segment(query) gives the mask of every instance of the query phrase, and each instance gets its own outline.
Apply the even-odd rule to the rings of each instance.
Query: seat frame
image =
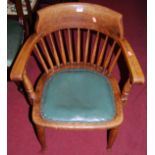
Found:
[[[133,50],[127,40],[124,38],[122,20],[122,15],[105,7],[97,5],[85,3],[66,3],[64,4],[59,4],[48,7],[38,11],[38,19],[36,23],[35,29],[35,33],[28,38],[20,52],[13,67],[11,74],[11,79],[17,81],[22,81],[24,85],[26,91],[32,104],[32,118],[34,122],[36,127],[37,135],[39,141],[42,147],[42,149],[46,149],[45,134],[45,128],[48,127],[64,129],[107,129],[107,133],[108,139],[107,144],[107,148],[111,148],[116,138],[118,131],[118,129],[123,120],[123,105],[127,100],[131,89],[133,84],[140,83],[144,83],[144,76],[140,66],[136,57]],[[93,70],[101,73],[108,78],[112,86],[116,104],[116,114],[115,118],[111,121],[94,123],[86,123],[58,122],[48,121],[42,118],[40,112],[40,100],[44,85],[47,79],[57,72],[67,68],[84,68],[89,70]],[[44,72],[41,77],[35,89],[29,76],[26,67],[29,59],[34,52],[36,52],[39,59]],[[125,63],[129,72],[128,77],[121,91],[118,84],[119,82],[112,74],[113,69],[116,65],[120,55],[122,55],[125,61]],[[73,53],[72,46],[71,37],[70,33],[72,28],[77,28],[77,45],[76,60],[73,60]],[[83,61],[81,61],[81,55],[80,51],[81,43],[81,34],[80,32],[82,28],[87,29],[86,46]],[[63,62],[60,62],[50,33],[55,33],[53,32],[58,31],[58,33],[61,50],[60,56]],[[63,43],[62,30],[67,28],[68,32],[69,41],[69,60],[66,59],[64,44]],[[96,36],[94,43],[93,51],[90,55],[90,61],[87,60],[89,50],[88,49],[91,29],[97,31]],[[103,46],[101,54],[97,57],[97,61],[95,64],[95,59],[96,55],[97,45],[100,33],[102,33],[106,35]],[[107,57],[105,61],[102,66],[101,62],[104,52],[107,40],[107,38],[112,38],[113,42],[111,48]],[[48,52],[48,49],[45,42],[44,37],[49,35],[53,49],[53,55],[56,64],[53,64],[52,60]],[[114,59],[108,68],[110,61],[116,44],[120,47],[116,54]],[[39,41],[42,45],[42,49],[39,49],[38,46]],[[41,54],[42,50],[45,54],[44,60]],[[46,61],[48,64],[47,66]]]
[[[94,123],[88,122],[90,123],[84,122],[67,122],[53,121],[45,119],[42,118],[41,113],[41,98],[44,86],[47,80],[56,73],[61,71],[65,69],[78,69],[80,68],[89,70],[96,71],[96,67],[95,67],[88,65],[78,64],[80,65],[74,65],[62,66],[59,68],[57,68],[53,71],[55,72],[49,72],[48,74],[44,74],[40,79],[37,84],[36,89],[37,98],[34,102],[33,110],[32,115],[33,121],[37,124],[41,126],[48,127],[58,128],[75,129],[88,129],[99,128],[97,129],[110,128],[115,127],[121,124],[123,120],[123,116],[122,105],[120,95],[120,91],[117,83],[115,78],[113,77],[108,77],[109,82],[110,81],[113,91],[115,99],[116,109],[116,114],[114,118],[110,121],[106,121],[104,122],[102,121]],[[105,75],[103,74],[102,74],[103,76]]]

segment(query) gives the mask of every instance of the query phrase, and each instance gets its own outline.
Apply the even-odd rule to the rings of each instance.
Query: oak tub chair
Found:
[[[13,67],[11,74],[11,79],[17,81],[22,81],[24,85],[32,105],[32,119],[35,125],[38,139],[43,149],[46,149],[45,134],[45,127],[76,130],[81,129],[91,130],[92,129],[106,129],[108,133],[107,148],[111,148],[117,136],[119,126],[120,126],[123,120],[123,103],[126,102],[130,91],[133,84],[144,83],[144,76],[133,50],[126,39],[124,38],[122,20],[122,15],[105,7],[93,4],[81,3],[67,3],[54,5],[37,11],[38,17],[35,27],[35,33],[29,37],[20,52]],[[120,89],[119,78],[114,76],[114,68],[121,69],[121,67],[117,67],[118,61],[121,56],[122,56],[128,72],[127,77],[122,89]],[[32,65],[27,67],[32,54],[36,56],[37,63],[41,71],[34,75],[39,78],[34,82],[30,76],[29,71],[30,69],[32,73]],[[119,70],[118,75],[124,75]]]

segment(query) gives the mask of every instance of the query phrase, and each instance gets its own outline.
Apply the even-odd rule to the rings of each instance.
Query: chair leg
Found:
[[[34,127],[36,127],[36,131],[37,137],[41,146],[41,150],[44,151],[46,149],[46,145],[45,134],[45,128],[41,126],[37,125]]]
[[[118,129],[119,131],[118,127],[114,127],[116,128],[108,129],[107,132],[107,149],[111,149],[113,144],[114,144],[115,141],[118,133]]]

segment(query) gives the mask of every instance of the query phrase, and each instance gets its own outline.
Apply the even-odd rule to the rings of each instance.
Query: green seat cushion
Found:
[[[87,70],[79,69],[68,69],[62,71],[55,74],[46,81],[43,91],[41,103],[41,114],[44,119],[53,121],[68,122],[93,122],[108,121],[113,119],[116,113],[115,108],[113,91],[110,83],[107,78],[100,74],[96,72]]]
[[[19,50],[24,38],[24,34],[23,30],[18,21],[10,19],[8,19],[7,22],[7,66],[10,67],[14,60]]]

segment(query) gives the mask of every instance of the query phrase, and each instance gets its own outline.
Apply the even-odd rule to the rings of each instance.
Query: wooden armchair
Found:
[[[122,21],[122,15],[105,7],[93,4],[81,3],[67,3],[63,4],[52,5],[37,12],[38,18],[35,28],[35,33],[28,38],[20,52],[13,67],[11,74],[11,79],[17,81],[22,81],[24,85],[32,105],[32,117],[33,121],[36,126],[37,135],[43,150],[46,146],[45,139],[45,127],[79,130],[80,129],[85,129],[89,130],[94,129],[106,129],[108,132],[107,148],[111,148],[117,135],[119,126],[120,126],[123,120],[123,105],[126,101],[133,84],[140,83],[144,83],[144,76],[140,66],[132,48],[124,37]],[[38,68],[40,69],[40,72],[32,71],[32,64],[29,66],[31,55],[35,55]],[[121,79],[120,75],[126,75],[127,77],[121,90],[119,83]],[[37,80],[32,80],[29,71],[33,72]],[[123,58],[124,65],[118,65],[121,57]],[[127,66],[125,72],[118,66]]]

